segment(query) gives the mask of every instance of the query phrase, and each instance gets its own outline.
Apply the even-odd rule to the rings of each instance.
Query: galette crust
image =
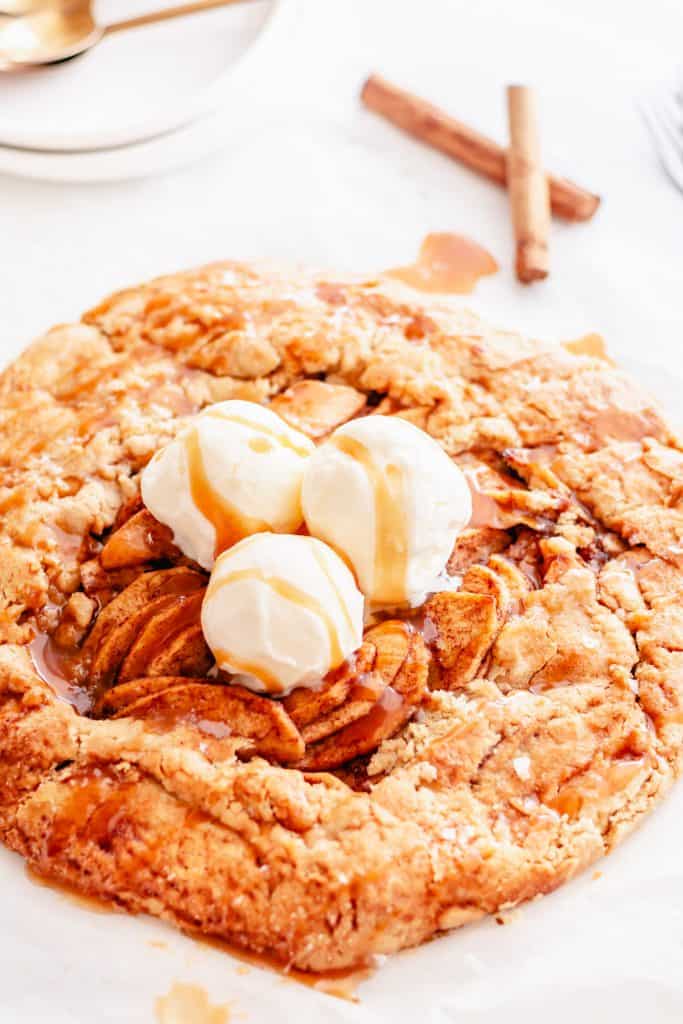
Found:
[[[341,967],[421,942],[436,933],[550,891],[613,847],[665,793],[680,768],[683,716],[683,454],[658,410],[618,371],[603,362],[489,328],[447,302],[425,305],[395,283],[288,274],[225,262],[114,294],[76,324],[57,327],[38,340],[0,376],[0,764],[0,837],[41,871],[90,893],[313,971]],[[294,387],[305,378],[338,385],[338,408],[359,410],[403,416],[429,432],[470,472],[476,461],[482,500],[495,503],[497,519],[463,534],[450,565],[464,577],[459,592],[438,594],[426,612],[434,642],[435,677],[418,715],[368,757],[366,786],[355,789],[342,774],[288,767],[260,758],[217,758],[178,731],[162,732],[131,716],[101,720],[80,716],[37,676],[27,646],[38,631],[69,630],[80,640],[95,614],[85,581],[102,538],[137,491],[137,473],[202,405],[232,397],[276,402],[291,419],[299,415]],[[318,419],[318,437],[332,428]]]

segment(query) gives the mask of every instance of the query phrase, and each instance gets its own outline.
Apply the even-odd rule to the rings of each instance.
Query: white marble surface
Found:
[[[683,202],[660,170],[635,109],[635,97],[675,67],[683,52],[683,11],[678,0],[653,0],[646,5],[614,0],[450,2],[439,0],[287,0],[259,71],[225,111],[223,152],[178,173],[116,184],[62,186],[0,178],[0,353],[8,359],[45,326],[72,318],[108,291],[164,271],[222,257],[257,258],[369,271],[407,261],[427,230],[462,230],[492,249],[502,272],[483,283],[472,305],[499,321],[558,341],[598,329],[615,355],[638,372],[678,416],[683,335]],[[204,984],[216,1002],[233,1002],[234,1019],[347,1021],[422,1020],[430,1024],[547,1021],[680,1021],[683,1015],[680,963],[683,950],[683,791],[680,786],[643,829],[605,862],[598,881],[587,875],[527,909],[506,928],[488,922],[394,959],[361,990],[362,1003],[355,1008],[256,971],[240,975],[234,963],[149,921],[92,915],[25,881],[18,859],[0,854],[0,1021],[63,1024],[154,1021],[153,1000],[177,979]],[[449,107],[455,115],[502,137],[504,132],[503,84],[513,79],[539,86],[546,163],[603,194],[604,206],[590,225],[553,225],[551,278],[527,290],[513,281],[511,237],[504,194],[403,137],[358,106],[357,88],[373,68]]]

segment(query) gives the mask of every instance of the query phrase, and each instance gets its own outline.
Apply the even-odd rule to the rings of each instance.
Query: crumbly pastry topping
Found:
[[[0,835],[42,871],[96,894],[317,971],[356,963],[371,953],[392,951],[555,887],[610,848],[666,790],[679,768],[683,726],[683,615],[677,611],[683,591],[683,454],[657,409],[618,371],[603,362],[486,328],[473,316],[436,301],[426,308],[392,282],[334,280],[219,264],[117,294],[86,314],[81,324],[56,328],[29,348],[0,378],[0,508]],[[172,535],[139,501],[139,472],[199,409],[231,397],[263,402],[317,443],[356,416],[400,416],[434,436],[469,477],[474,511],[448,562],[449,579],[418,609],[369,624],[359,652],[319,686],[275,701],[226,682],[206,645],[198,616],[209,575],[175,548]]]

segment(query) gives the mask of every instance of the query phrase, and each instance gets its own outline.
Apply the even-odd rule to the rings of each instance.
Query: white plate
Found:
[[[107,36],[89,52],[63,63],[27,71],[0,74],[0,145],[47,151],[79,151],[126,145],[166,133],[217,107],[223,101],[227,85],[237,64],[250,52],[273,5],[269,0],[249,1]],[[171,5],[173,0],[152,0],[146,5],[140,0],[101,0],[96,5],[97,20],[105,23],[147,10]],[[1,169],[13,163],[10,155],[5,155]]]
[[[234,87],[235,111],[228,97],[225,108],[201,118],[176,130],[146,141],[101,150],[71,153],[40,151],[0,146],[0,172],[18,177],[44,181],[86,183],[111,182],[153,176],[199,161],[218,151],[235,139],[234,129],[242,115],[237,99],[239,92]]]

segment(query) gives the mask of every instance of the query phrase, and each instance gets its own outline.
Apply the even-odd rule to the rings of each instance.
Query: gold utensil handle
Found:
[[[151,12],[108,24],[105,28],[105,33],[107,34],[141,26],[202,11],[243,2],[245,0],[192,0],[192,1],[158,11]]]

